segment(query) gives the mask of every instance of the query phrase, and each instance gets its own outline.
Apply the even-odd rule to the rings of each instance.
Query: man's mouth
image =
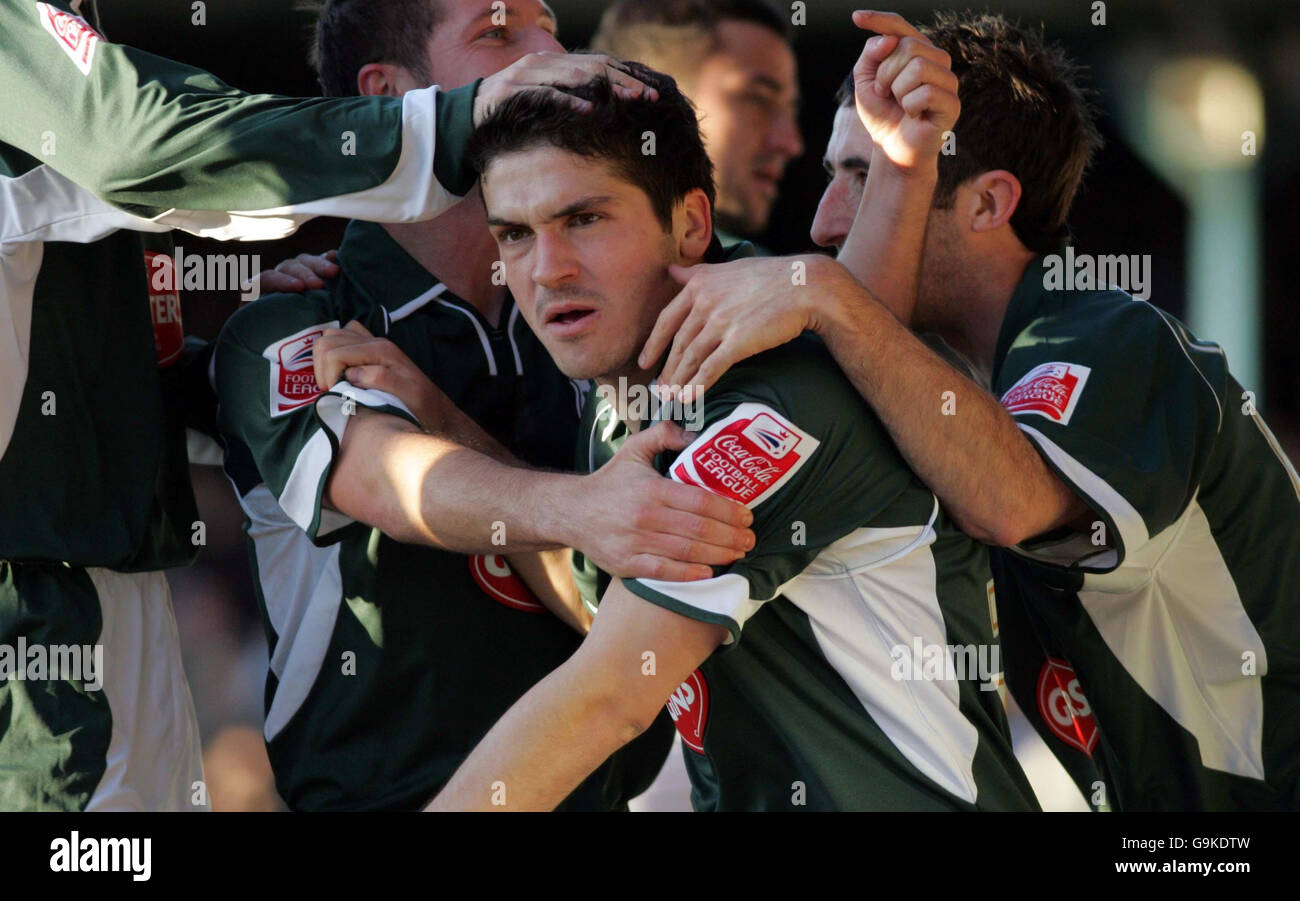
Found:
[[[599,314],[594,307],[577,303],[557,303],[547,310],[544,317],[544,325],[548,331],[559,337],[569,337],[582,333],[592,326]]]
[[[780,172],[776,172],[769,170],[756,170],[753,174],[754,181],[768,193],[774,196],[777,192],[781,178]]]

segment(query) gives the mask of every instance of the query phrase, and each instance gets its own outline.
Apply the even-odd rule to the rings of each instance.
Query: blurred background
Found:
[[[1300,308],[1287,276],[1300,234],[1293,211],[1300,205],[1300,5],[1294,0],[1114,0],[998,0],[988,10],[1040,24],[1090,71],[1106,142],[1071,216],[1078,252],[1152,255],[1151,302],[1186,320],[1199,337],[1222,343],[1232,366],[1294,462],[1300,458]],[[209,540],[197,566],[170,573],[188,672],[205,741],[209,785],[217,809],[275,809],[278,805],[260,737],[267,647],[252,592],[238,506],[220,470],[197,466],[194,477]],[[101,15],[108,38],[200,67],[244,90],[306,96],[320,93],[306,57],[312,14],[295,10],[294,0],[210,0],[203,25],[195,26],[192,0],[102,0]],[[801,122],[807,153],[789,167],[763,244],[779,254],[811,250],[809,229],[825,180],[821,160],[835,109],[834,92],[855,61],[865,37],[848,20],[854,0],[805,0],[803,23],[794,29],[803,97]],[[284,242],[240,246],[241,252],[260,253],[265,268],[302,251],[320,252],[338,245],[343,223],[318,219]],[[181,293],[187,333],[211,340],[239,301],[235,294]],[[585,46],[606,4],[601,0],[550,0],[560,20],[560,40],[571,49]],[[927,20],[935,4],[898,0],[885,5],[915,21]],[[185,252],[218,252],[218,245],[183,236]],[[681,807],[681,799],[671,796],[656,806]],[[1055,803],[1075,807],[1067,789]]]

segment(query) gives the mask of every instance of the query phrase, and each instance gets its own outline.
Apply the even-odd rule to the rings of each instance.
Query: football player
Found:
[[[699,583],[630,578],[608,582],[591,632],[576,654],[511,707],[432,804],[433,809],[550,809],[608,756],[652,723],[665,698],[687,745],[696,809],[1037,809],[1033,794],[1013,755],[994,673],[915,673],[897,667],[903,646],[933,647],[944,660],[954,647],[994,649],[984,550],[954,527],[814,339],[775,350],[734,371],[703,401],[704,430],[686,451],[661,458],[661,471],[744,503],[754,511],[758,545],[752,553]],[[668,266],[720,258],[723,250],[713,234],[710,168],[691,107],[668,78],[634,67],[661,95],[656,105],[617,98],[603,80],[577,92],[595,104],[588,120],[574,117],[553,99],[534,95],[509,101],[475,132],[472,145],[490,223],[523,316],[566,374],[612,387],[621,380],[647,386],[654,374],[635,360],[658,314],[675,292]],[[606,394],[586,413],[578,460],[596,470],[651,422],[608,402]],[[925,106],[936,129],[956,118],[956,94],[935,83]],[[639,150],[645,129],[676,149],[670,158],[648,159]]]
[[[993,15],[943,15],[922,32],[910,31],[901,41],[932,44],[959,77],[964,113],[955,154],[916,167],[898,153],[896,126],[872,113],[880,98],[858,66],[854,101],[867,131],[854,139],[852,113],[842,106],[830,154],[835,171],[813,230],[821,243],[845,246],[840,260],[849,266],[872,200],[855,189],[862,169],[894,171],[905,192],[930,207],[917,292],[888,295],[819,258],[808,258],[808,291],[791,291],[773,276],[784,260],[695,269],[682,295],[667,308],[645,350],[645,359],[668,353],[664,382],[709,385],[732,364],[812,329],[817,332],[915,469],[966,531],[993,545],[1009,686],[1094,806],[1120,810],[1300,808],[1300,688],[1294,647],[1300,630],[1291,602],[1300,590],[1300,480],[1217,345],[1196,338],[1173,316],[1120,290],[1069,290],[1053,278],[1068,236],[1067,214],[1099,139],[1073,63],[1039,34]],[[874,83],[898,98],[915,84],[918,64],[899,61],[874,71]],[[966,378],[912,334],[908,327],[936,332],[974,366]],[[878,30],[883,13],[859,21]]]

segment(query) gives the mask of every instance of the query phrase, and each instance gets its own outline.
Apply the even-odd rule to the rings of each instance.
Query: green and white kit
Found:
[[[697,810],[868,810],[1037,809],[1037,801],[1013,754],[996,673],[973,662],[982,650],[989,665],[997,660],[986,551],[954,527],[934,496],[908,469],[883,428],[836,367],[820,340],[806,336],[735,366],[704,397],[704,429],[687,451],[661,457],[661,471],[678,481],[702,486],[752,508],[757,545],[746,557],[702,582],[623,581],[634,594],[684,616],[726,626],[731,636],[669,699],[668,708],[682,737]],[[629,434],[606,398],[592,395],[580,432],[578,465],[593,471],[609,460]],[[592,604],[609,581],[581,560],[583,598]],[[957,670],[953,656],[971,650],[971,666]]]
[[[391,339],[454,403],[524,463],[555,469],[568,469],[585,388],[562,376],[510,298],[498,324],[489,323],[475,307],[456,297],[376,224],[352,222],[339,253],[342,274],[326,290],[264,298],[233,315],[217,344],[215,367],[226,468],[246,514],[251,557],[271,651],[265,732],[280,792],[293,809],[411,809],[430,799],[508,707],[577,650],[582,637],[547,611],[500,555],[466,555],[394,541],[377,530],[323,507],[321,499],[350,415],[363,407],[419,423],[399,399],[382,391],[356,389],[344,381],[322,395],[314,379],[312,344],[324,329],[359,320],[373,334]],[[663,763],[673,731],[666,722],[596,771],[562,806],[567,809],[618,810],[648,786]]]
[[[1041,258],[1030,264],[1005,314],[995,360],[993,390],[1047,463],[1093,510],[1097,519],[1087,531],[1064,530],[994,555],[1010,689],[1094,805],[1121,810],[1186,809],[1300,809],[1300,481],[1217,345],[1196,340],[1177,319],[1120,291],[1048,291]]]

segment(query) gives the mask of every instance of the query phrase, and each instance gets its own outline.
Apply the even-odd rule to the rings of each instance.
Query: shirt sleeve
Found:
[[[1041,318],[1016,339],[1000,372],[997,389],[1003,405],[1049,465],[1100,517],[1088,532],[1061,531],[1015,547],[1017,553],[1043,563],[1087,571],[1108,572],[1177,520],[1193,499],[1223,420],[1227,366],[1219,346],[1196,341],[1180,322],[1147,303],[1116,295],[1110,305]]]
[[[0,142],[24,154],[26,165],[13,164],[19,154],[7,153],[8,178],[51,179],[34,173],[49,167],[76,187],[8,188],[40,203],[26,209],[24,229],[6,224],[6,241],[34,231],[40,224],[91,214],[103,221],[113,212],[77,194],[84,192],[129,216],[115,227],[138,227],[138,219],[212,238],[259,240],[282,237],[308,218],[325,215],[389,222],[433,218],[469,191],[475,179],[460,151],[472,127],[472,106],[477,83],[446,93],[436,86],[407,93],[406,97],[300,98],[250,94],[234,90],[209,73],[105,40],[63,3],[0,0],[0,32],[6,36],[0,59]]]
[[[914,482],[912,475],[874,416],[829,361],[792,370],[788,378],[752,375],[766,367],[760,362],[733,371],[738,390],[728,389],[724,378],[703,411],[706,426],[695,441],[669,464],[668,473],[676,481],[697,485],[742,503],[753,511],[756,546],[746,557],[727,567],[715,567],[714,578],[690,583],[628,578],[623,583],[636,595],[685,616],[728,627],[730,645],[738,639],[745,622],[830,545],[876,518]]]
[[[385,392],[355,388],[343,380],[328,392],[320,392],[315,381],[312,346],[325,329],[339,326],[317,292],[310,295],[279,295],[261,299],[237,312],[223,329],[215,350],[214,377],[219,402],[218,425],[226,450],[226,470],[242,499],[264,486],[287,515],[318,544],[328,544],[355,520],[322,507],[323,493],[345,430],[359,406],[397,416],[419,425],[415,417],[399,399]]]

